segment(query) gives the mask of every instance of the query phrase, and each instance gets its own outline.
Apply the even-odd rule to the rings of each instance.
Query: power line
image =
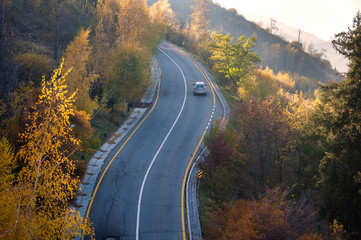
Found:
[[[114,85],[105,97],[104,99],[105,99],[104,101],[98,109],[92,116],[89,121],[90,121],[97,115],[107,102],[112,96],[114,92],[116,86],[118,85],[119,81],[116,81],[116,83]],[[109,94],[109,98],[108,96]]]

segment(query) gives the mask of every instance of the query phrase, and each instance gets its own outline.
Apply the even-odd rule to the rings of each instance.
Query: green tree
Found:
[[[324,136],[326,140],[323,143],[326,153],[321,161],[320,168],[322,180],[321,197],[321,212],[330,222],[335,219],[344,225],[349,234],[357,231],[360,237],[361,229],[361,196],[359,192],[361,185],[354,180],[361,168],[361,163],[360,159],[361,153],[361,60],[361,15],[359,11],[354,19],[353,27],[348,29],[348,32],[342,32],[337,34],[333,44],[338,51],[350,60],[349,69],[346,75],[346,79],[341,82],[332,82],[322,87],[323,92],[315,112],[314,120],[318,128],[319,133]]]
[[[232,44],[233,37],[232,39],[229,34],[225,36],[221,34],[214,34],[213,37],[213,43],[210,45],[212,50],[212,55],[210,59],[214,61],[213,69],[217,72],[221,73],[224,78],[231,80],[236,88],[245,88],[245,91],[248,91],[252,84],[248,82],[252,80],[247,78],[247,76],[254,68],[255,63],[261,61],[257,54],[251,51],[254,46],[255,38],[250,38],[246,40],[246,36],[241,36],[236,42],[235,44]]]

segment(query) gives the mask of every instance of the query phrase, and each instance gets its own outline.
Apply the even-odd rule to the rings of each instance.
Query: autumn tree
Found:
[[[92,87],[90,94],[92,99],[100,100],[106,95],[103,95],[104,91],[103,85],[112,78],[112,75],[114,66],[114,62],[115,56],[117,52],[115,47],[110,39],[112,35],[108,35],[107,30],[107,26],[104,26],[105,22],[101,19],[98,23],[95,29],[95,34],[93,38],[93,42],[94,60],[94,72],[100,76],[97,80]]]
[[[126,44],[132,44],[136,46],[140,46],[146,43],[148,32],[147,26],[150,26],[150,20],[147,7],[147,4],[145,0],[136,0],[138,1],[130,0],[121,0],[120,3],[120,11],[116,13],[117,19],[117,27],[116,31],[117,37],[117,42],[118,48],[122,48]]]
[[[66,70],[73,69],[67,76],[67,84],[69,88],[70,94],[71,94],[77,91],[77,95],[75,97],[75,103],[74,103],[78,110],[82,110],[91,115],[97,104],[90,98],[89,92],[91,85],[97,80],[98,76],[92,71],[91,58],[91,47],[89,41],[90,28],[85,30],[81,28],[77,35],[74,39],[67,47],[65,52],[65,56],[64,69]]]
[[[251,93],[252,96],[262,99],[264,99],[269,95],[274,95],[277,93],[278,89],[277,83],[275,78],[274,75],[273,70],[268,67],[264,68],[266,69],[262,69],[260,68],[255,70],[254,73],[255,80],[257,84],[257,87]]]
[[[149,7],[149,14],[151,23],[151,31],[154,39],[158,37],[159,41],[163,39],[166,33],[170,31],[173,31],[179,28],[179,23],[176,16],[171,7],[170,3],[166,0],[159,0],[159,1],[155,3]]]
[[[361,196],[359,193],[361,187],[360,183],[355,180],[361,168],[361,163],[360,159],[361,153],[361,95],[361,27],[361,13],[359,12],[354,19],[353,23],[353,27],[348,29],[348,32],[342,32],[336,35],[333,43],[336,49],[342,54],[350,60],[349,69],[346,75],[346,79],[341,82],[332,82],[322,87],[323,92],[319,100],[314,118],[314,122],[318,128],[318,132],[324,137],[323,146],[325,149],[325,156],[321,159],[320,170],[322,178],[321,193],[321,212],[330,222],[334,219],[343,224],[349,235],[353,235],[355,239],[360,237],[361,231]]]
[[[234,156],[235,149],[232,145],[235,141],[234,131],[233,133],[230,129],[224,130],[219,129],[219,125],[216,125],[211,131],[207,137],[207,149],[209,150],[209,154],[205,160],[199,163],[199,167],[204,171],[204,176],[202,179],[202,188],[207,189],[207,196],[218,204],[229,201],[234,200],[238,194],[240,189],[238,181],[237,163],[239,164]]]
[[[145,56],[142,48],[126,44],[117,55],[115,60],[115,64],[114,73],[112,81],[107,83],[114,87],[114,92],[117,93],[111,96],[115,103],[120,103],[121,107],[119,108],[125,110],[125,103],[133,102],[143,94],[143,87],[146,82],[148,75],[147,56]],[[109,85],[108,89],[111,87]]]
[[[19,88],[15,91],[11,93],[7,101],[3,103],[4,111],[2,117],[0,133],[8,137],[8,141],[17,149],[20,144],[19,141],[19,133],[24,131],[26,125],[29,121],[28,119],[29,111],[36,101],[37,100],[38,92],[33,83],[29,82],[28,84],[22,83]]]
[[[151,20],[156,23],[159,24],[165,25],[171,28],[175,27],[180,24],[179,23],[175,14],[172,9],[170,4],[168,0],[160,0],[155,3],[149,7],[149,12]]]
[[[193,36],[195,41],[198,41],[205,38],[209,33],[209,26],[210,22],[209,17],[209,8],[208,4],[209,4],[208,0],[195,0],[193,5],[191,6],[192,12],[190,16],[189,30],[192,35]]]
[[[89,222],[81,218],[79,212],[69,209],[68,202],[74,196],[79,180],[73,176],[74,168],[74,163],[68,159],[68,150],[66,146],[76,146],[79,142],[71,136],[71,130],[69,118],[73,113],[72,107],[74,94],[67,97],[67,87],[64,83],[67,74],[61,75],[62,65],[56,70],[49,81],[43,80],[42,89],[38,100],[32,108],[25,130],[21,135],[22,146],[16,157],[25,163],[17,176],[15,188],[20,190],[19,196],[15,202],[16,206],[11,218],[13,227],[12,231],[3,231],[4,236],[8,239],[28,239],[32,238],[49,239],[54,238],[69,239],[80,235],[82,231],[92,234]],[[9,157],[12,151],[7,150]]]
[[[16,166],[15,158],[14,149],[9,142],[5,137],[0,139],[0,239],[7,238],[17,228],[18,222],[17,216],[19,213],[19,202],[21,201],[21,197],[17,189],[13,187],[15,180],[15,175],[11,172]]]
[[[288,239],[313,239],[321,240],[323,236],[316,233],[317,229],[315,223],[317,219],[317,215],[311,204],[301,200],[297,202],[290,201],[286,199],[287,193],[278,188],[267,191],[259,200],[247,200],[241,199],[234,202],[223,208],[217,208],[210,212],[211,216],[211,223],[206,227],[205,232],[207,239],[246,239],[250,240],[265,239],[271,240]]]
[[[166,15],[171,12],[168,8],[167,2],[160,3],[149,9],[144,0],[135,1],[127,0],[118,1],[112,0],[99,2],[97,9],[97,25],[94,38],[95,63],[94,70],[100,77],[92,91],[92,96],[97,95],[103,102],[107,102],[108,107],[116,106],[116,110],[124,110],[124,103],[134,99],[139,96],[140,92],[145,81],[148,69],[148,62],[152,54],[165,34],[164,27],[166,20]]]
[[[251,50],[254,46],[255,38],[250,38],[246,40],[246,36],[241,36],[236,42],[235,44],[232,44],[233,37],[232,39],[229,34],[225,36],[221,34],[216,34],[212,37],[214,42],[210,45],[212,50],[212,55],[210,59],[213,60],[214,64],[213,68],[216,72],[220,73],[223,77],[230,80],[236,88],[242,92],[248,92],[254,85],[253,79],[246,77],[254,68],[255,63],[259,62],[260,60],[256,53],[252,52]]]
[[[265,100],[261,100],[252,98],[241,103],[239,109],[239,116],[236,122],[240,133],[245,137],[239,140],[244,144],[243,151],[246,155],[247,164],[254,179],[253,183],[257,183],[255,186],[257,192],[262,192],[266,185],[270,186],[274,186],[278,184],[291,183],[295,176],[298,164],[295,154],[295,148],[296,142],[295,133],[284,110],[280,105],[276,98],[269,96]]]

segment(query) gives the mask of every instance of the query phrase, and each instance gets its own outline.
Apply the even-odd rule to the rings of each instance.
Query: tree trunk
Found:
[[[2,7],[1,15],[1,19],[0,34],[0,43],[2,42],[5,31],[5,0],[1,0],[1,9]]]
[[[282,184],[283,180],[283,163],[284,165],[282,157],[280,153],[279,146],[278,142],[277,144],[277,151],[276,149],[277,156],[276,160],[279,159],[279,184]]]
[[[55,5],[55,18],[56,18],[55,20],[56,24],[55,28],[54,51],[54,59],[56,60],[58,56],[58,39],[59,23],[59,13],[60,15],[58,1],[56,0]]]

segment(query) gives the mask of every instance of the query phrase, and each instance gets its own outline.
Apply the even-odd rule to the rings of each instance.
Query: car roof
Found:
[[[195,82],[196,86],[198,84],[206,84],[203,82]]]

